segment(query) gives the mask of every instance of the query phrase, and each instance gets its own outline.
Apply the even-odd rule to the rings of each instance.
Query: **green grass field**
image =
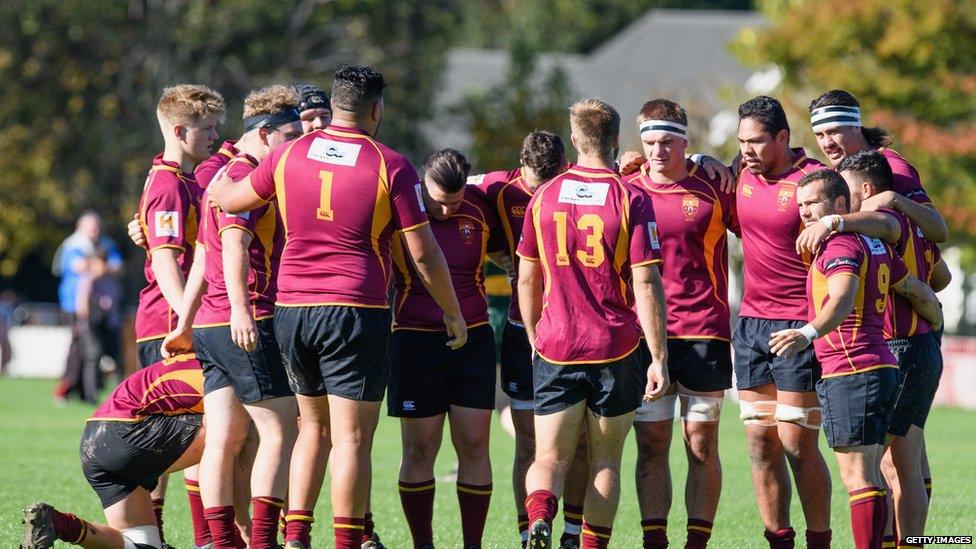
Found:
[[[98,501],[81,474],[78,456],[78,442],[84,420],[92,410],[77,403],[56,409],[50,400],[51,381],[5,379],[0,379],[0,517],[0,548],[16,547],[21,537],[20,510],[33,500],[43,500],[88,519],[102,519]],[[927,430],[931,464],[934,472],[934,496],[927,534],[970,535],[976,531],[976,477],[972,461],[976,451],[976,413],[940,408],[933,413]],[[733,407],[727,406],[721,430],[721,450],[725,480],[713,537],[712,547],[763,547],[762,531],[752,491],[741,423]],[[409,533],[401,512],[396,484],[400,447],[397,421],[383,417],[374,446],[373,510],[380,533],[389,548],[411,547]],[[496,424],[491,437],[495,487],[485,538],[485,548],[517,548],[510,480],[514,441]],[[460,546],[459,512],[451,473],[455,463],[453,452],[445,446],[437,465],[438,482],[435,515],[435,541],[445,548]],[[612,545],[619,548],[640,548],[639,516],[633,484],[634,443],[630,440],[624,457],[623,492]],[[181,549],[193,547],[185,495],[178,477],[173,477],[166,506],[166,530],[168,542]],[[683,546],[685,513],[682,502],[685,465],[682,447],[673,447],[672,460],[676,494],[670,520],[672,546]],[[835,547],[851,547],[846,493],[837,477],[832,455],[827,458],[834,473],[832,515]],[[328,494],[325,490],[317,510],[316,547],[332,546],[328,529]],[[802,538],[803,521],[798,502],[794,496],[793,521]]]

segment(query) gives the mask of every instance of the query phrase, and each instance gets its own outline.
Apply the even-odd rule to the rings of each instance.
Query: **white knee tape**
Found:
[[[511,399],[511,410],[534,410],[534,400],[528,399]]]
[[[142,549],[150,547],[154,549],[161,549],[162,543],[158,528],[154,525],[148,525],[123,529],[121,532],[124,542],[124,549]]]
[[[687,404],[682,414],[682,419],[686,421],[705,422],[710,422],[719,421],[721,414],[721,410],[724,397],[714,397],[695,395],[690,395],[686,397],[687,399]]]
[[[762,425],[767,426],[775,424],[776,420],[775,416],[777,404],[776,401],[763,401],[749,402],[744,400],[740,400],[740,418],[747,425]]]
[[[677,394],[667,395],[653,402],[642,402],[641,406],[636,412],[634,422],[652,422],[670,420],[674,419]]]
[[[783,422],[793,423],[806,428],[814,430],[820,430],[822,422],[822,412],[821,407],[810,407],[806,408],[785,404],[778,404],[776,410],[776,420]]]

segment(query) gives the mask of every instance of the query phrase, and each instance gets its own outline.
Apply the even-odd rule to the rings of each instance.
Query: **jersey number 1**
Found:
[[[604,222],[597,214],[590,213],[582,215],[576,222],[577,229],[589,231],[586,237],[586,250],[577,250],[575,254],[584,267],[597,268],[605,261],[605,255],[601,241],[603,236]],[[557,246],[556,265],[561,266],[569,265],[569,256],[567,246],[567,212],[553,212],[553,219],[556,226]]]
[[[333,221],[334,217],[334,213],[331,207],[331,200],[333,173],[325,170],[320,170],[319,175],[321,182],[320,200],[319,207],[316,212],[316,216],[318,220],[327,221]]]

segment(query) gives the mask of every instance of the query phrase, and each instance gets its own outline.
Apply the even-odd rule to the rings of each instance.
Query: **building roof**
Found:
[[[626,123],[634,118],[643,102],[656,97],[669,97],[683,104],[693,119],[696,112],[704,122],[718,111],[728,107],[723,101],[723,93],[731,89],[742,89],[754,71],[745,67],[729,53],[727,45],[743,28],[763,26],[766,22],[757,12],[704,10],[654,10],[649,11],[615,36],[588,54],[541,53],[537,58],[538,74],[547,74],[552,67],[561,66],[567,74],[574,95],[599,97],[617,108]],[[467,133],[447,112],[472,90],[489,88],[505,79],[510,55],[504,50],[461,48],[448,52],[441,90],[436,102],[438,113],[425,132],[432,146],[439,148],[449,146],[465,149],[471,144]],[[624,139],[624,144],[636,144],[636,134],[633,140]]]

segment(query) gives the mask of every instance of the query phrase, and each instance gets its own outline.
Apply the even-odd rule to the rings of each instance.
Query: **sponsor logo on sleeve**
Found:
[[[328,139],[320,138],[315,138],[307,153],[309,159],[332,164],[344,166],[355,166],[361,149],[361,145],[354,143],[346,143]]]
[[[651,248],[656,250],[660,249],[659,235],[658,230],[657,223],[652,221],[653,222],[648,222],[648,234]]]
[[[561,185],[557,202],[581,205],[588,205],[601,206],[605,205],[609,187],[609,183],[603,183],[585,182],[569,180],[564,180]]]
[[[860,263],[857,258],[845,257],[835,257],[828,260],[825,267],[828,272],[836,268],[843,267],[851,267],[855,269],[860,269]]]
[[[178,211],[154,211],[155,220],[154,227],[155,237],[179,237],[181,225],[180,222],[180,216]]]
[[[248,212],[242,212],[237,214],[225,213],[225,217],[228,218],[238,218],[242,220],[249,220],[250,214],[249,210]]]
[[[417,198],[418,204],[421,211],[422,212],[426,213],[425,205],[424,204],[422,192],[421,183],[417,183],[414,187]]]

